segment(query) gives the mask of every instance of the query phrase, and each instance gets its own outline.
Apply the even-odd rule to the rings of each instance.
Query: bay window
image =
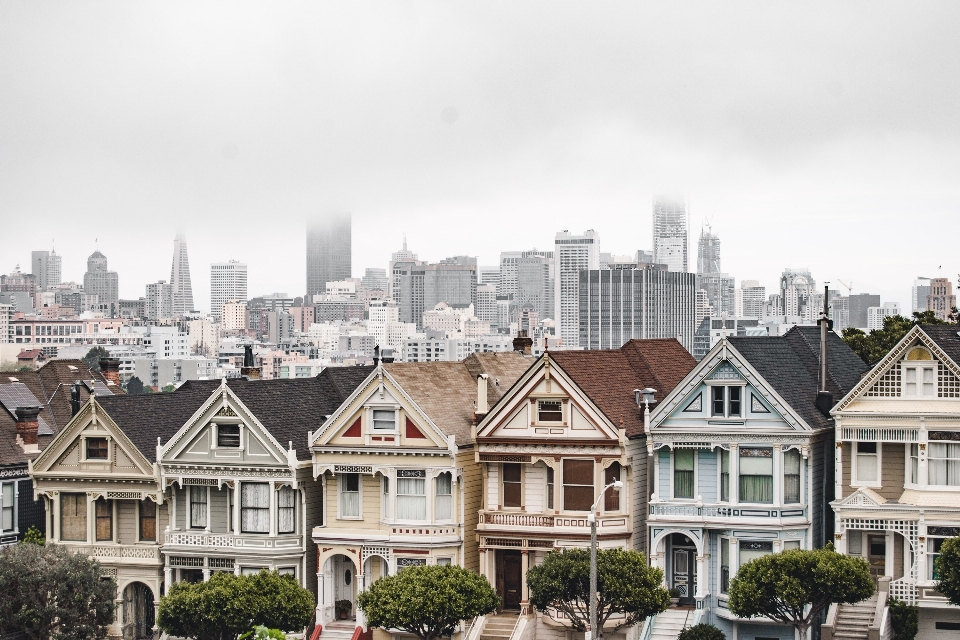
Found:
[[[919,472],[919,444],[909,444],[909,483],[918,484]]]
[[[15,529],[15,512],[14,508],[15,498],[15,483],[10,482],[0,483],[0,531],[7,532]]]
[[[695,457],[695,451],[691,449],[679,449],[674,451],[674,497],[678,498],[691,499],[695,497],[695,473],[694,469]]]
[[[748,562],[772,553],[773,551],[773,541],[749,541],[741,540],[739,546],[739,568]]]
[[[720,449],[720,502],[730,502],[730,451]]]
[[[606,490],[604,498],[604,512],[616,512],[620,510],[620,496],[621,492],[612,487]],[[622,469],[619,462],[614,462],[605,469],[604,486],[608,485],[617,480],[622,481]]]
[[[436,491],[435,520],[452,520],[452,477],[450,473],[446,472],[438,475],[436,479]]]
[[[356,473],[344,473],[340,475],[340,518],[360,518],[360,474]]]
[[[426,479],[424,470],[397,470],[397,519],[411,521],[426,521]]]
[[[246,533],[270,533],[270,486],[266,483],[241,483],[241,532]]]
[[[503,503],[503,507],[517,508],[521,507],[522,503],[521,499],[522,495],[522,474],[521,465],[517,463],[505,463],[502,465]]]
[[[720,593],[726,594],[728,592],[730,579],[730,539],[726,538],[720,538],[719,542],[720,548]]]
[[[879,480],[878,472],[879,468],[879,462],[878,443],[874,442],[856,442],[854,445],[856,453],[855,462],[855,483],[859,484],[870,483],[877,483]]]
[[[97,541],[109,541],[113,539],[112,524],[112,501],[106,500],[101,498],[95,501],[95,536]]]
[[[61,515],[60,519],[61,531],[60,539],[68,541],[87,541],[87,515],[86,494],[72,493],[63,493],[60,497],[60,503]]]
[[[928,442],[928,481],[929,485],[950,486],[960,486],[960,443],[932,442]]]
[[[207,525],[207,488],[202,486],[190,486],[189,492],[190,528],[205,528]]]
[[[790,504],[798,503],[801,501],[800,494],[801,489],[800,480],[800,471],[801,459],[800,452],[796,450],[790,450],[783,453],[783,504]]]
[[[278,533],[294,533],[296,528],[296,492],[291,486],[282,486],[278,492]]]
[[[739,502],[773,503],[773,464],[772,449],[766,448],[741,447],[739,455]]]
[[[563,507],[565,511],[589,511],[594,501],[594,462],[590,460],[566,459],[563,462]]]
[[[554,509],[554,497],[555,475],[554,469],[551,467],[547,467],[546,471],[547,477],[546,482],[547,490],[546,503],[548,509]]]

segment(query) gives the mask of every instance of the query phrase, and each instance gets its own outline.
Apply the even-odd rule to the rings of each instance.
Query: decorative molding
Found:
[[[597,446],[565,445],[560,442],[553,444],[482,444],[480,455],[489,454],[507,454],[545,457],[550,456],[585,456],[592,457],[598,455],[614,455],[618,457],[622,454],[620,444],[611,445],[608,441],[599,441]]]
[[[746,433],[728,434],[701,432],[685,433],[658,433],[654,431],[651,438],[656,442],[665,445],[675,442],[690,443],[697,442],[716,443],[716,447],[723,443],[744,443],[748,444],[760,443],[809,444],[810,435],[804,434],[758,434]]]

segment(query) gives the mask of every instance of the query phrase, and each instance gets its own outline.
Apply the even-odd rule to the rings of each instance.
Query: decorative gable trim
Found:
[[[873,507],[883,505],[888,501],[871,489],[866,487],[860,487],[855,492],[835,503],[835,506],[841,507],[854,506]]]
[[[409,417],[406,417],[405,422],[405,437],[409,439],[411,438],[416,439],[426,439],[426,436],[420,430],[413,422]]]
[[[696,396],[686,407],[683,411],[686,412],[696,412],[698,413],[702,411],[702,391],[696,395]]]
[[[353,424],[344,431],[341,435],[341,437],[345,437],[358,438],[362,437],[362,431],[361,427],[362,419],[359,417],[357,417]]]

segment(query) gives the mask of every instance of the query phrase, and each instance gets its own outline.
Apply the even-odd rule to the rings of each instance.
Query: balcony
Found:
[[[139,565],[148,564],[161,564],[159,545],[94,545],[76,546],[66,543],[72,551],[84,554],[92,558],[108,564],[135,564]]]
[[[761,505],[757,504],[715,505],[677,504],[660,502],[649,504],[649,522],[675,522],[703,524],[722,524],[749,520],[755,523],[762,522],[766,524],[800,524],[806,522],[808,517],[808,509],[806,505],[786,506]]]
[[[586,513],[536,514],[512,511],[502,511],[484,510],[479,513],[478,531],[490,533],[507,533],[544,535],[571,534],[590,535],[590,524]],[[620,534],[629,535],[629,517],[625,514],[605,514],[597,516],[598,534]]]
[[[302,536],[295,534],[283,534],[273,537],[266,534],[243,534],[237,535],[230,533],[183,532],[167,531],[164,535],[164,550],[174,547],[197,550],[241,549],[253,551],[260,549],[275,549],[296,550],[302,548]]]

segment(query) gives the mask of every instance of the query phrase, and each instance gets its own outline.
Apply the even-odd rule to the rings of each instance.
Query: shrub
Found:
[[[679,635],[677,640],[726,640],[725,636],[720,629],[713,625],[701,623],[683,630]]]

